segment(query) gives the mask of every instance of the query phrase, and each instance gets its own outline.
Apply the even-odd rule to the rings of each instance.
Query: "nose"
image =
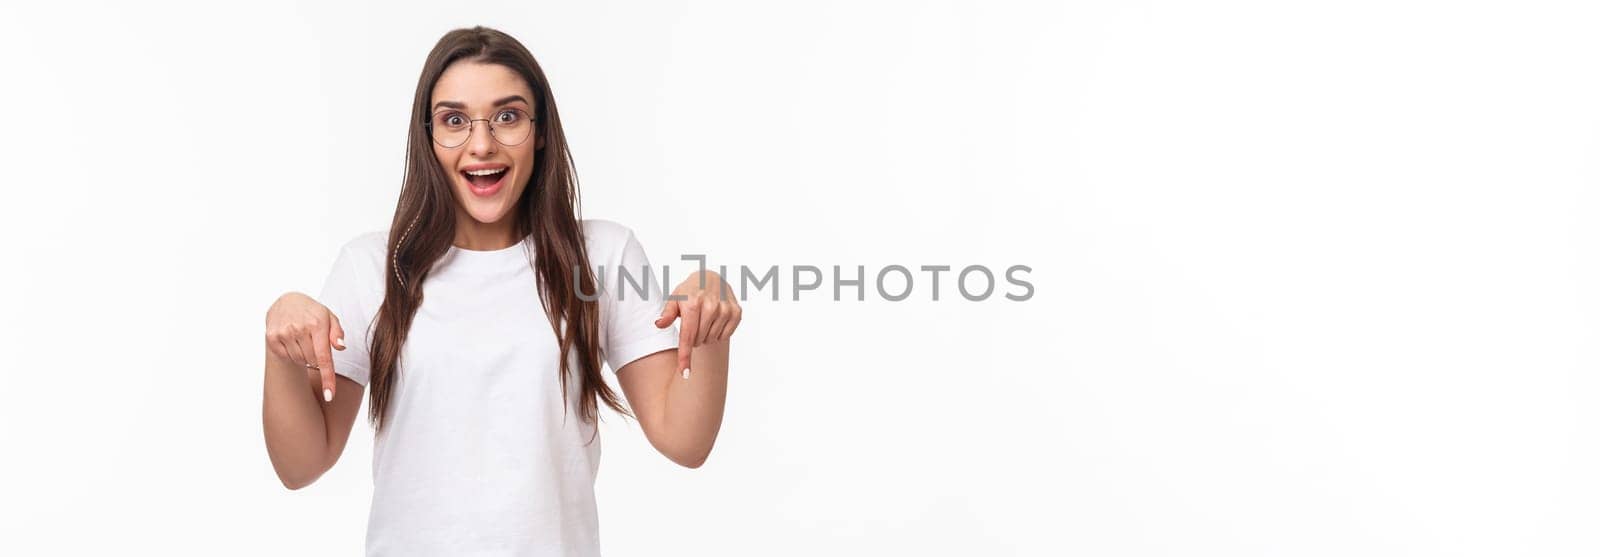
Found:
[[[468,148],[471,155],[481,158],[486,158],[496,152],[497,147],[488,120],[478,120],[473,122],[469,131]]]

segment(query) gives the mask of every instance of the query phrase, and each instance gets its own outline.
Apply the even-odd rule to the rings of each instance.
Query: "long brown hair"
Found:
[[[398,358],[423,295],[422,282],[454,241],[456,200],[450,177],[433,154],[431,137],[425,126],[435,82],[452,63],[464,60],[501,65],[521,75],[534,94],[534,121],[540,143],[528,186],[507,218],[514,218],[514,229],[520,239],[531,235],[539,294],[560,346],[560,383],[566,403],[569,375],[576,375],[580,383],[580,415],[590,423],[598,418],[598,400],[624,415],[630,415],[602,377],[599,341],[599,302],[579,299],[578,292],[596,292],[579,221],[578,182],[551,90],[539,64],[524,46],[504,32],[482,27],[452,30],[441,38],[426,59],[416,90],[409,130],[404,180],[389,233],[386,292],[371,333],[370,419],[377,430],[383,429],[399,374]],[[569,369],[574,352],[577,370]]]

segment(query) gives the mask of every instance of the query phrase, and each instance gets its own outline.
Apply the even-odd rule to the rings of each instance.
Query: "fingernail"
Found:
[[[685,367],[682,371],[681,375],[683,379],[688,379],[690,374],[690,369]]]
[[[338,338],[336,339],[335,340],[335,345],[339,348],[343,349],[345,346],[342,338]]]
[[[325,402],[331,402],[333,398],[333,393],[331,389],[327,389],[325,388],[323,392]]]

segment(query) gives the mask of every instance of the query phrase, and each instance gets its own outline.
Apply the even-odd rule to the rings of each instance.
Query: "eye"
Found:
[[[495,118],[495,123],[502,124],[513,124],[518,122],[523,118],[520,112],[516,110],[505,110],[497,114]]]
[[[467,120],[462,114],[454,112],[442,113],[436,117],[436,121],[441,125],[448,128],[459,128],[467,126]]]

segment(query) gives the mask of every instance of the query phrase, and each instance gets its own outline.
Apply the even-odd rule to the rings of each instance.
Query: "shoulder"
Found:
[[[647,265],[649,259],[641,242],[632,228],[613,221],[598,219],[584,219],[582,223],[585,239],[585,246],[589,261],[593,266]]]
[[[600,219],[585,219],[581,222],[586,242],[591,245],[602,244],[620,244],[625,242],[633,233],[632,229],[615,221]]]
[[[375,250],[380,252],[384,251],[388,238],[388,229],[379,229],[363,232],[358,234],[346,241],[343,247],[347,249],[354,249]]]
[[[375,230],[358,234],[341,244],[335,260],[316,299],[335,312],[346,328],[363,322],[371,317],[379,306],[384,295],[384,282],[387,230]]]
[[[636,241],[632,229],[614,221],[599,219],[583,219],[582,226],[585,246],[591,259],[607,260],[621,253],[630,241]]]
[[[360,233],[346,241],[341,247],[338,257],[341,264],[356,267],[364,274],[374,269],[381,275],[387,253],[388,229],[378,229]]]

